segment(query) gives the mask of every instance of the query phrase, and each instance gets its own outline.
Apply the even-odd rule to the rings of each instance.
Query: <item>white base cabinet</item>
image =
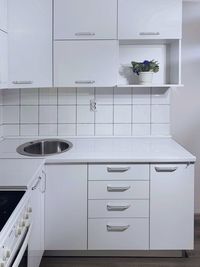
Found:
[[[45,207],[45,250],[87,250],[87,165],[47,165],[47,177]]]
[[[150,200],[150,250],[174,250],[193,249],[194,221],[194,165],[180,164],[175,165],[151,165]]]

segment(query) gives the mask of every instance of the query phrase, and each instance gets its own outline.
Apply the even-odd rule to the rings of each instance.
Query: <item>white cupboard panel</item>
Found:
[[[7,32],[7,2],[9,1],[5,0],[0,0],[0,30]]]
[[[78,0],[55,0],[54,3],[54,39],[117,39],[117,0]]]
[[[141,217],[139,218],[149,217],[149,201],[147,200],[89,200],[88,205],[88,217],[91,218],[110,218],[114,217],[116,218],[123,217],[123,218],[127,217],[131,218],[136,218]]]
[[[120,181],[127,180],[149,180],[149,165],[147,164],[90,164],[89,167],[89,180],[122,180]]]
[[[45,204],[45,250],[87,250],[87,165],[47,165],[47,180]]]
[[[119,23],[118,27],[119,31],[119,39],[168,39],[181,38],[182,34],[182,0],[144,0],[140,1],[136,0],[119,0]]]
[[[150,249],[155,250],[159,249],[164,250],[184,250],[193,249],[194,221],[194,165],[181,164],[169,165],[161,165],[152,165],[151,168],[150,197]]]
[[[0,88],[3,89],[7,88],[8,76],[8,50],[7,52],[8,38],[7,33],[0,31]]]
[[[117,41],[54,41],[54,86],[59,87],[74,86],[79,87],[100,86],[116,86],[116,73],[117,75],[116,67],[117,45]]]
[[[88,219],[88,249],[91,250],[145,250],[149,249],[149,219],[130,219],[120,218],[114,219],[108,218],[110,219]]]
[[[52,85],[52,0],[33,0],[29,1],[25,0],[8,0],[8,19],[9,37],[8,41],[9,55],[9,88],[51,87]]]
[[[148,199],[149,197],[149,181],[89,181],[88,191],[89,199]]]

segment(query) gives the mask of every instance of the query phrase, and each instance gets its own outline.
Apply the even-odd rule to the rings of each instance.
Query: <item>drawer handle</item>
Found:
[[[128,209],[128,207],[129,209],[131,205],[114,205],[108,204],[107,206],[107,210],[110,211],[123,211]]]
[[[107,167],[107,171],[110,172],[120,172],[121,173],[126,172],[131,168],[129,167]]]
[[[110,232],[122,232],[126,230],[131,226],[129,225],[113,225],[107,224],[107,230]]]
[[[144,36],[159,36],[160,34],[160,32],[140,32],[139,35]]]
[[[156,172],[173,172],[177,170],[179,168],[177,167],[155,167]]]
[[[33,84],[33,81],[13,81],[12,83],[17,85],[21,85],[19,84],[24,85],[29,84]]]
[[[96,82],[93,80],[78,80],[74,82],[77,84],[93,84]]]
[[[132,187],[130,186],[109,186],[108,184],[107,189],[107,191],[110,192],[123,192],[128,190]]]
[[[95,36],[95,33],[93,32],[79,32],[75,33],[75,36]]]

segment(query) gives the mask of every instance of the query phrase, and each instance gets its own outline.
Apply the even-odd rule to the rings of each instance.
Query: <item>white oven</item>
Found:
[[[29,260],[28,258],[29,254],[28,250],[29,244],[32,228],[32,210],[30,198],[30,191],[26,191],[17,206],[14,210],[12,214],[0,233],[0,267],[27,267]]]

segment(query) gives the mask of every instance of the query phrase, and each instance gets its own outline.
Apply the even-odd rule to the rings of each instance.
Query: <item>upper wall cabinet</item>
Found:
[[[118,7],[119,17],[118,25],[119,33],[119,39],[172,39],[181,38],[182,34],[182,0],[144,0],[140,1],[136,0],[119,0],[119,9]]]
[[[117,71],[116,67],[117,45],[117,41],[109,40],[105,41],[101,40],[94,40],[90,41],[54,41],[54,87],[83,87],[94,86],[116,86],[116,81]]]
[[[43,87],[48,87],[52,86],[52,0],[12,0],[8,0],[8,26],[9,36],[8,40],[9,64],[9,88],[20,88]]]
[[[7,43],[7,34],[2,31],[0,31],[0,89],[4,89],[7,88],[8,72],[8,64]]]
[[[117,0],[66,0],[54,0],[54,39],[117,39]]]
[[[7,0],[0,0],[0,30],[7,32]]]

